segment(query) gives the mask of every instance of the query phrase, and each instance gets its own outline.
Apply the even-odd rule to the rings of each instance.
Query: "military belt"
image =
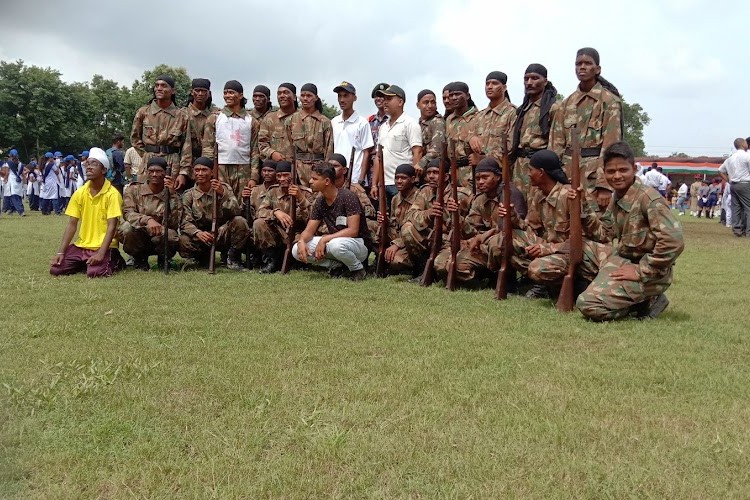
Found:
[[[176,154],[181,152],[181,148],[170,146],[153,146],[147,145],[143,147],[145,151],[150,153],[165,154]]]
[[[323,160],[325,155],[313,153],[307,153],[297,152],[296,155],[296,159],[302,161],[312,161]]]
[[[457,158],[456,163],[457,167],[464,167],[469,166],[470,162],[468,157],[464,156],[464,157]]]
[[[601,147],[595,147],[593,148],[581,148],[581,157],[585,158],[590,157],[596,157],[600,156],[601,151]],[[565,149],[565,155],[572,156],[572,149],[569,147]]]
[[[530,158],[535,152],[540,151],[545,149],[542,148],[538,149],[534,148],[517,148],[516,152],[516,156],[522,158]]]

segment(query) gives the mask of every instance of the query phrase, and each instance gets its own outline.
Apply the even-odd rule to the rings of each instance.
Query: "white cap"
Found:
[[[104,166],[106,170],[109,170],[110,166],[109,160],[104,150],[96,147],[92,147],[89,151],[89,155],[88,160],[93,159],[98,161]]]

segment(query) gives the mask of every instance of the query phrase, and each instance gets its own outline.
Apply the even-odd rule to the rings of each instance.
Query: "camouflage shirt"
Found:
[[[270,159],[274,152],[280,153],[286,161],[291,161],[292,157],[292,152],[288,124],[289,119],[295,113],[286,114],[280,109],[276,111],[270,112],[261,120],[258,138],[258,148],[262,159]]]
[[[516,107],[505,98],[500,104],[493,108],[488,107],[478,113],[472,124],[473,131],[471,135],[479,137],[482,145],[482,154],[495,158],[499,164],[502,160],[504,148],[501,138],[503,133],[507,134],[509,144],[512,139],[510,130],[516,116]]]
[[[321,155],[325,158],[330,157],[333,153],[333,134],[330,120],[319,112],[315,111],[310,114],[300,109],[290,117],[290,122],[291,134],[293,143],[297,153],[308,153]]]
[[[210,231],[212,224],[213,190],[204,193],[197,185],[183,192],[183,216],[180,231],[192,237],[200,231]],[[224,190],[223,196],[217,196],[217,201],[220,205],[218,210],[217,225],[221,226],[236,216],[242,215],[240,206],[229,184],[222,183]]]
[[[192,152],[193,159],[203,156],[202,151],[202,140],[207,119],[212,114],[218,113],[219,109],[214,104],[202,110],[200,110],[191,103],[183,109],[187,113],[189,121]]]
[[[389,216],[389,239],[392,244],[402,249],[405,245],[400,237],[400,232],[401,228],[406,221],[406,216],[407,212],[413,204],[416,198],[418,191],[417,187],[412,187],[411,191],[405,197],[399,192],[395,195],[391,201],[391,208]]]
[[[257,217],[265,220],[269,222],[274,222],[278,219],[272,213],[277,210],[280,210],[287,214],[291,214],[291,195],[283,193],[282,189],[278,184],[272,185],[261,199],[257,213]],[[297,187],[305,193],[304,199],[296,203],[296,215],[295,222],[299,223],[306,224],[309,218],[314,196],[312,192],[309,188],[299,186]]]
[[[258,112],[253,106],[253,108],[249,110],[251,117],[259,123],[263,120],[262,119],[270,113],[270,108],[263,113]]]
[[[432,159],[440,159],[445,142],[445,122],[441,115],[438,114],[426,120],[420,118],[419,122],[422,133],[422,141],[423,155],[418,164],[425,170],[427,165]]]
[[[189,120],[186,112],[172,104],[165,109],[160,108],[155,101],[138,109],[135,115],[130,138],[131,144],[142,157],[142,164],[146,165],[151,155],[164,156],[171,170],[179,166],[179,174],[190,176],[192,164],[192,141],[190,133]],[[165,146],[179,149],[179,152],[168,154],[146,152],[144,148],[148,146]],[[174,171],[168,173],[174,175]]]
[[[618,199],[614,195],[607,210],[602,217],[601,222],[610,238],[618,241],[615,251],[616,254],[638,265],[640,278],[643,283],[664,278],[670,271],[673,264],[684,248],[683,231],[680,222],[676,220],[663,196],[653,189],[643,184],[637,178],[622,198]]]
[[[123,219],[135,228],[145,228],[151,218],[163,226],[164,220],[164,212],[167,190],[165,189],[158,193],[154,194],[148,184],[133,183],[124,191],[123,206]],[[180,224],[182,205],[181,199],[173,189],[170,193],[170,217],[168,223],[168,228],[177,230]]]
[[[376,220],[376,210],[373,205],[364,188],[359,184],[351,184],[350,190],[356,194],[363,208],[366,219]]]
[[[431,228],[434,223],[434,219],[429,213],[433,202],[437,200],[437,191],[428,185],[424,185],[415,195],[413,204],[406,213],[404,222],[408,221],[412,223],[417,231],[422,232]],[[461,187],[457,188],[459,211],[459,215],[462,219],[468,214],[472,198],[472,193],[470,188]],[[450,214],[444,207],[443,214],[443,234],[447,233],[450,229]],[[444,193],[444,204],[447,200],[452,199],[452,191],[450,185],[446,185]]]
[[[542,130],[539,124],[541,111],[541,98],[536,101],[529,103],[529,109],[523,117],[523,122],[521,125],[520,139],[517,147],[522,149],[526,148],[531,149],[547,149],[549,141],[549,135],[543,135]],[[550,120],[554,119],[555,114],[559,108],[559,103],[555,102],[550,110]],[[510,131],[515,125],[515,117],[514,122],[511,126]],[[509,136],[509,141],[513,139]]]
[[[446,132],[445,132],[448,143],[448,152],[449,158],[460,158],[467,157],[471,152],[469,141],[473,134],[474,128],[473,122],[478,116],[476,107],[471,107],[460,117],[453,114],[448,118],[445,124]]]
[[[232,112],[229,108],[225,107],[222,110],[209,116],[206,123],[202,140],[202,144],[203,156],[213,159],[215,154],[216,136],[216,122],[219,112],[230,118],[244,118],[249,112],[243,108],[237,113]],[[251,174],[250,178],[258,182],[260,178],[260,155],[258,147],[260,124],[258,120],[252,119],[250,130],[251,137],[250,142],[250,167]]]

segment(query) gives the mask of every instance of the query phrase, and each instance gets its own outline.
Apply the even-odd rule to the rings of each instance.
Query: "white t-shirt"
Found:
[[[660,172],[661,178],[659,186],[659,190],[664,191],[666,191],[667,188],[671,182],[667,176]]]
[[[644,176],[644,183],[648,186],[658,190],[662,182],[662,174],[655,169],[650,169]]]
[[[215,125],[216,141],[218,148],[218,163],[233,165],[238,164],[245,165],[250,163],[251,157],[252,125],[252,116],[247,112],[244,117],[236,116],[228,116],[222,110],[217,116]]]
[[[688,192],[688,188],[687,184],[683,183],[682,183],[679,188],[678,191],[678,196],[687,196]]]
[[[742,150],[738,150],[727,158],[720,167],[719,172],[726,174],[730,182],[750,182],[750,153]]]
[[[374,147],[374,143],[369,123],[355,111],[347,120],[343,120],[343,114],[332,118],[331,123],[333,132],[334,152],[345,157],[348,163],[351,158],[351,148],[355,147],[355,154],[353,164],[348,167],[352,169],[352,183],[358,183],[360,177],[364,150]]]
[[[379,145],[383,146],[383,156],[385,185],[395,185],[395,171],[398,166],[402,164],[413,164],[413,159],[412,148],[415,146],[422,146],[422,137],[421,128],[415,119],[405,114],[401,114],[391,127],[390,120],[383,123],[379,130]]]

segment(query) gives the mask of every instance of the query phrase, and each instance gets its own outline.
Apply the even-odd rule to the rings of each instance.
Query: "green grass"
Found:
[[[354,283],[298,270],[287,276],[221,272],[148,273],[126,272],[109,279],[90,280],[82,276],[55,279],[48,275],[48,262],[59,242],[65,218],[32,216],[0,219],[0,281],[3,310],[0,358],[0,497],[21,498],[458,498],[555,497],[746,498],[750,496],[750,344],[747,325],[749,240],[736,238],[716,222],[684,217],[687,247],[676,267],[668,311],[657,321],[592,324],[578,314],[558,315],[548,302],[516,298],[498,303],[489,290],[449,292],[437,286],[425,290],[398,277]]]

